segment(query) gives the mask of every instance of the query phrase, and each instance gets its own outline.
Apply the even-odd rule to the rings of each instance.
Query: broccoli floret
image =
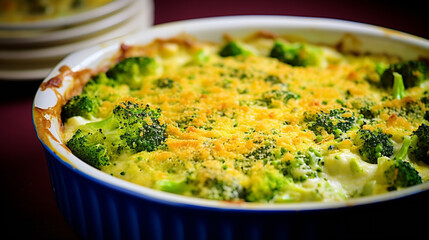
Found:
[[[408,162],[399,160],[392,160],[392,163],[390,167],[384,172],[387,182],[387,183],[391,185],[392,186],[387,189],[392,190],[396,190],[396,188],[413,186],[414,185],[422,183],[422,180],[419,174]]]
[[[107,77],[105,73],[99,73],[91,78],[82,89],[82,93],[72,98],[63,106],[61,115],[64,123],[68,118],[76,116],[81,116],[88,119],[92,119],[95,117],[99,117],[99,109],[103,104],[106,101],[111,103],[115,103],[122,95],[128,95],[128,89],[130,88],[125,88],[126,91],[123,91],[124,88],[121,89],[118,82],[115,80]]]
[[[190,192],[195,196],[208,199],[219,200],[224,200],[228,201],[241,199],[244,198],[244,189],[237,178],[233,177],[225,177],[224,169],[219,171],[203,166],[194,171],[190,171],[186,173],[186,179],[182,180],[185,185],[179,186],[175,186],[179,183],[173,184],[174,188],[168,190],[175,190],[179,187],[178,191],[184,189],[185,191]]]
[[[245,56],[251,54],[251,51],[247,49],[240,43],[236,41],[230,41],[223,46],[219,52],[219,55],[222,57],[226,57],[242,55]]]
[[[116,87],[118,86],[118,82],[114,79],[107,77],[106,73],[100,73],[91,78],[91,79],[85,86],[83,90],[84,93],[86,94],[97,93],[100,85],[103,85],[111,87]]]
[[[429,95],[427,95],[429,93],[426,91],[424,92],[425,96],[420,99],[421,102],[425,105],[426,109],[429,109]],[[429,121],[429,111],[426,111],[424,114],[424,119],[428,121]]]
[[[275,75],[268,75],[268,76],[264,78],[264,81],[271,84],[272,85],[280,84],[281,85],[286,85],[287,87],[287,84],[283,83],[281,79],[277,76]]]
[[[413,139],[413,149],[411,152],[417,161],[421,161],[427,163],[425,164],[429,164],[429,126],[423,123],[422,123],[417,130],[413,132],[412,141]]]
[[[119,137],[126,142],[128,146],[135,152],[146,151],[154,151],[164,142],[166,137],[165,135],[166,125],[159,122],[159,118],[161,115],[161,109],[150,109],[149,105],[144,106],[143,104],[135,103],[128,101],[117,106],[113,111],[113,113],[119,121],[123,134]]]
[[[196,64],[200,65],[205,63],[209,60],[210,56],[209,53],[208,53],[202,49],[197,52],[197,53],[192,56],[192,61],[191,59],[190,64]]]
[[[389,68],[389,64],[382,62],[375,62],[375,71],[380,77],[384,72],[385,70]]]
[[[288,64],[292,66],[320,66],[324,60],[322,54],[322,50],[319,48],[300,43],[287,43],[276,41],[270,52],[270,57],[278,59],[281,62]]]
[[[271,139],[267,139],[263,142],[262,142],[260,146],[248,154],[244,155],[247,159],[258,160],[264,160],[264,162],[266,162],[281,158],[287,151],[287,149],[283,147],[279,149],[276,145],[276,141]]]
[[[390,139],[392,135],[384,133],[379,129],[377,131],[373,131],[366,129],[361,129],[357,132],[355,142],[358,147],[360,154],[364,160],[372,164],[376,164],[378,159],[383,156],[389,157],[393,155],[393,150],[394,150],[392,141]]]
[[[106,159],[110,160],[117,157],[124,152],[136,153],[142,151],[154,151],[164,143],[166,137],[165,130],[167,125],[159,123],[160,109],[150,109],[148,105],[128,101],[120,104],[115,107],[111,116],[103,120],[95,122],[88,123],[80,127],[71,139],[66,144],[74,154],[86,162],[98,168],[105,165]],[[99,152],[103,152],[103,156],[100,160]]]
[[[247,155],[244,157],[258,160],[268,159],[272,157],[273,155],[273,151],[275,147],[275,143],[274,143],[271,141],[266,141],[266,143],[263,143],[262,146],[258,147],[258,148],[251,152]]]
[[[318,177],[320,172],[322,172],[322,167],[324,163],[322,156],[319,152],[312,148],[310,148],[305,152],[298,152],[295,156],[293,160],[281,161],[282,160],[273,161],[271,164],[277,169],[285,176],[290,177],[295,182],[304,182],[308,179],[314,178]]]
[[[91,78],[88,82],[84,87],[81,94],[73,97],[62,107],[61,118],[64,122],[68,119],[75,116],[80,116],[88,119],[92,119],[98,116],[100,106],[102,105],[103,101],[108,101],[112,102],[116,100],[117,94],[113,88],[118,84],[113,80],[108,78],[105,73],[100,73]]]
[[[271,90],[273,91],[264,92],[261,99],[259,99],[259,102],[262,103],[263,106],[274,107],[273,104],[273,100],[277,100],[283,102],[285,105],[291,99],[299,99],[300,97],[300,95],[290,91],[282,90]]]
[[[372,101],[368,99],[361,98],[357,98],[349,101],[351,105],[352,108],[356,110],[360,114],[363,119],[370,120],[376,117],[378,114],[377,110],[374,109],[375,102]]]
[[[401,109],[397,111],[399,116],[401,116],[410,119],[410,121],[415,121],[424,117],[425,113],[424,109],[418,102],[414,101],[408,101],[403,105],[402,105]]]
[[[111,103],[115,103],[124,96],[130,95],[129,87],[125,83],[120,83],[115,79],[110,78],[104,73],[100,73],[95,76],[91,78],[82,90],[81,95],[85,95],[99,99],[101,103],[106,101]]]
[[[425,90],[424,95],[420,100],[426,107],[429,107],[429,97],[428,93],[429,93],[427,90],[426,92]]]
[[[365,106],[358,109],[359,114],[360,114],[366,119],[371,119],[375,118],[376,114],[372,111],[371,107],[367,106]]]
[[[422,61],[411,60],[413,61],[407,61],[391,64],[388,68],[384,70],[380,77],[380,85],[384,88],[388,89],[393,87],[395,78],[394,73],[396,72],[402,76],[403,82],[405,89],[416,86],[421,86],[422,82],[426,80],[427,70],[427,65]]]
[[[118,131],[119,125],[114,116],[112,116],[104,120],[89,123],[82,126],[78,129],[70,140],[65,144],[71,151],[71,152],[85,162],[97,168],[110,164],[110,161],[120,155],[126,148],[126,146],[124,142],[120,140]]]
[[[343,109],[334,109],[327,113],[323,111],[315,115],[307,116],[305,117],[305,121],[309,123],[308,129],[312,131],[317,135],[321,135],[324,129],[328,134],[333,134],[337,137],[353,128],[356,122],[356,118],[353,113],[347,112]]]
[[[425,114],[429,111],[427,111],[428,107],[423,105],[422,102],[415,100],[411,96],[402,101],[398,102],[395,104],[388,103],[382,108],[377,111],[380,113],[386,113],[390,115],[394,114],[398,116],[402,117],[408,120],[408,121],[417,125],[423,123],[425,118]]]
[[[73,153],[77,157],[81,159],[87,163],[99,169],[103,166],[110,165],[110,157],[111,153],[109,153],[110,150],[108,146],[105,141],[106,138],[102,131],[85,132],[80,129],[78,129],[72,138],[68,141],[66,145]]]
[[[251,175],[253,176],[255,181],[252,181],[252,184],[246,190],[246,195],[245,200],[251,202],[268,202],[272,201],[275,196],[287,185],[291,183],[290,179],[286,178],[280,173],[277,171],[261,170]]]
[[[209,178],[204,181],[202,190],[199,192],[199,196],[205,198],[217,200],[224,200],[228,201],[241,199],[244,193],[242,185],[235,181],[225,181],[215,178]]]
[[[157,73],[158,66],[157,62],[153,58],[145,57],[131,57],[123,60],[118,63],[106,72],[106,77],[114,79],[120,84],[125,84],[129,86],[133,90],[141,88],[143,81],[144,77],[149,75],[153,75]]]
[[[170,89],[173,88],[174,85],[174,81],[172,79],[168,78],[161,78],[157,79],[154,83],[154,85],[158,88],[166,88]]]
[[[412,145],[415,140],[410,136],[405,137],[401,148],[397,154],[394,159],[382,158],[380,160],[379,167],[385,170],[383,172],[386,182],[390,185],[387,189],[391,191],[400,188],[412,186],[417,184],[422,183],[422,179],[418,171],[413,168],[409,162],[405,161],[410,151]]]
[[[386,157],[382,157],[378,159],[378,169],[379,175],[388,186],[386,190],[393,191],[397,189],[411,186],[422,183],[423,181],[417,170],[413,168],[411,164],[408,162],[406,160],[415,141],[416,140],[414,136],[406,136],[400,149],[396,155],[393,159]]]
[[[62,107],[61,116],[62,121],[64,122],[68,119],[75,116],[81,116],[88,119],[91,119],[97,116],[100,103],[99,99],[95,97],[91,97],[84,95],[78,95],[73,97]]]

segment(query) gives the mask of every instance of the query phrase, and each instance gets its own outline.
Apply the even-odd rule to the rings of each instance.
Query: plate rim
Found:
[[[80,38],[94,34],[108,29],[118,25],[126,21],[136,15],[140,9],[142,9],[148,5],[144,5],[146,0],[133,0],[132,3],[117,11],[110,15],[105,18],[101,18],[87,24],[83,24],[64,29],[62,28],[56,30],[45,32],[41,31],[36,34],[36,36],[26,37],[16,37],[4,38],[0,37],[0,44],[8,45],[13,46],[33,44],[52,43],[71,39],[69,40]]]
[[[129,34],[133,31],[126,31],[126,33],[123,33],[125,26],[115,26],[115,28],[105,34],[98,35],[83,41],[77,41],[61,45],[50,47],[33,49],[29,50],[8,50],[4,51],[0,50],[0,60],[12,59],[13,61],[17,61],[21,60],[26,61],[31,61],[39,59],[49,59],[61,57],[66,57],[63,55],[67,55],[79,50],[77,49],[85,49],[101,42],[112,40],[111,36],[104,40],[100,40],[110,35],[112,36],[114,35],[113,39],[125,35]],[[125,24],[127,28],[135,25],[131,25],[140,15],[143,17],[150,17],[149,26],[153,24],[153,19],[152,14],[149,10],[148,13],[141,14],[137,14],[133,16],[120,24]],[[88,45],[84,47],[80,47],[75,50],[71,51],[65,50],[71,47],[79,45]],[[134,31],[139,29],[138,26]]]
[[[0,29],[7,30],[18,30],[41,29],[45,29],[62,27],[77,24],[98,18],[104,15],[112,13],[121,9],[125,7],[135,0],[114,0],[111,2],[106,4],[99,7],[78,13],[67,16],[51,19],[29,22],[22,22],[18,23],[10,22],[12,23],[4,22],[0,22]]]
[[[154,18],[153,6],[151,3],[146,9],[147,13],[145,12],[141,12],[144,14],[136,15],[129,19],[128,20],[130,21],[123,24],[130,24],[122,27],[121,25],[121,29],[114,29],[115,33],[113,38],[110,37],[104,40],[98,40],[98,43],[93,43],[83,48],[85,49],[102,44],[106,42],[118,39],[122,39],[124,35],[128,35],[139,31],[144,30],[153,26]],[[44,68],[44,67],[37,69],[20,69],[14,70],[0,69],[0,81],[27,81],[34,80],[41,81],[46,78],[53,69],[65,58],[69,55],[80,50],[74,50],[64,55],[51,56],[51,58],[62,58],[55,61],[55,63],[50,66],[48,72],[42,72],[49,67]],[[17,61],[36,61],[44,58],[36,57],[28,59],[17,59],[13,61]],[[105,35],[100,35],[99,38],[105,38]],[[142,30],[143,21],[145,23]],[[5,60],[0,58],[0,62]],[[140,21],[140,25],[136,24]],[[123,32],[126,27],[125,33]]]

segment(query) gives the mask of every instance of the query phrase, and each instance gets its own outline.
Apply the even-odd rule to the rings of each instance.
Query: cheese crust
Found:
[[[161,109],[160,122],[166,126],[166,140],[157,150],[125,154],[112,158],[110,164],[101,167],[101,171],[143,186],[193,197],[230,201],[271,202],[334,201],[384,193],[391,190],[391,184],[384,179],[382,165],[368,162],[361,154],[361,146],[356,139],[360,129],[380,131],[388,135],[393,146],[393,155],[384,156],[385,160],[393,159],[401,148],[404,137],[411,135],[422,123],[427,123],[423,116],[405,111],[411,105],[425,112],[428,107],[421,101],[429,85],[407,89],[407,95],[401,99],[392,99],[390,91],[376,86],[378,81],[377,66],[401,61],[399,57],[383,55],[344,53],[332,47],[306,43],[298,43],[306,48],[315,49],[318,55],[317,61],[305,66],[294,66],[270,56],[270,51],[276,42],[296,44],[283,37],[261,32],[238,40],[226,35],[224,43],[202,42],[191,36],[183,35],[168,39],[158,39],[145,46],[123,46],[116,61],[132,57],[143,56],[154,58],[160,67],[157,72],[144,78],[139,88],[133,90],[123,86],[114,90],[121,96],[112,102],[105,102],[101,105],[99,118],[72,117],[64,123],[63,141],[68,142],[77,130],[86,123],[108,118],[115,106],[126,99]],[[316,128],[312,119],[319,114],[328,114],[338,110],[340,118],[332,120],[332,129]],[[247,54],[222,57],[219,53],[225,44],[232,41],[238,42],[248,50]],[[408,156],[405,160],[416,170],[425,182],[429,177],[429,166]],[[169,80],[169,86],[162,88],[155,84],[161,80]],[[345,130],[338,127],[349,120],[351,125]]]

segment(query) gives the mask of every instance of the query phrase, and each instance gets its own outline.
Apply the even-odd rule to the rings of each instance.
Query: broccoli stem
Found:
[[[181,194],[185,192],[187,187],[187,184],[183,181],[174,181],[166,179],[162,180],[160,180],[155,183],[155,187],[163,191],[173,193]]]
[[[399,151],[395,157],[396,160],[399,160],[404,161],[406,158],[407,157],[410,146],[415,145],[418,139],[416,136],[406,136],[404,139],[403,143]]]
[[[115,119],[113,114],[105,119],[99,121],[87,123],[83,128],[90,129],[88,130],[97,129],[101,129],[106,133],[110,132],[111,131],[116,130],[119,126],[118,122]]]
[[[404,83],[403,80],[402,75],[396,72],[393,72],[394,79],[393,88],[393,97],[396,99],[401,99],[406,96]]]

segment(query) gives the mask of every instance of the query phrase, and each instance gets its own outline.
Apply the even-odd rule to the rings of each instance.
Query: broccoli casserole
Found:
[[[342,51],[341,46],[325,46],[297,41],[266,32],[259,32],[245,38],[224,37],[223,43],[204,42],[187,35],[183,35],[168,39],[158,39],[144,46],[124,45],[109,66],[97,72],[87,81],[77,81],[61,111],[63,141],[75,156],[108,174],[140,185],[172,193],[208,199],[241,202],[270,202],[337,201],[395,191],[427,181],[429,177],[429,85],[426,62],[422,59],[407,60],[392,56]]]

